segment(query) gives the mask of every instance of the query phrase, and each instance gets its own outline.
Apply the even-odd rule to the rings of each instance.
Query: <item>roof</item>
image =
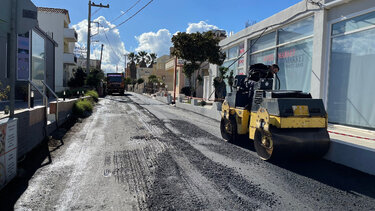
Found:
[[[38,10],[39,11],[53,13],[58,13],[65,14],[68,18],[69,23],[71,22],[70,19],[69,15],[69,11],[65,9],[55,8],[39,7],[37,8]]]

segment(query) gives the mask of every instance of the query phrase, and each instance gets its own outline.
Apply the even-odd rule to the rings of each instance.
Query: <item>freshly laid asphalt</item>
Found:
[[[29,210],[163,210],[317,210],[375,210],[375,177],[325,160],[304,160],[269,162],[263,161],[258,158],[250,140],[244,140],[236,144],[225,142],[220,135],[219,122],[192,112],[173,107],[139,94],[130,93],[125,96],[109,96],[100,100],[91,116],[75,124],[63,137],[63,145],[51,152],[52,162],[38,168],[23,186],[18,186],[16,181],[5,190],[15,187],[14,193],[9,200],[14,202],[14,209]]]

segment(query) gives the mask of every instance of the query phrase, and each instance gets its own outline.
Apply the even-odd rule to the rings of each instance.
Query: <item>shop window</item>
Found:
[[[375,12],[373,12],[347,20],[337,23],[332,26],[332,35],[337,35],[341,34],[355,30],[375,25]]]
[[[45,42],[43,37],[42,37],[37,33],[33,31],[32,32],[32,80],[42,88],[43,85],[42,85],[41,81],[44,80],[45,76]]]
[[[375,73],[375,28],[342,36],[332,37],[331,48],[328,91],[328,102],[327,102],[329,122],[370,128],[375,128],[375,110],[373,105],[375,104],[375,96],[373,92]],[[345,26],[345,30],[351,27],[349,23],[353,23],[352,19],[332,26],[337,29]],[[373,21],[373,16],[368,14],[354,19],[356,20],[367,21],[365,18],[367,17],[369,22]]]
[[[288,42],[308,36],[312,35],[313,33],[314,19],[313,17],[310,17],[303,20],[282,28],[278,30],[278,44],[280,44]]]
[[[237,57],[238,53],[238,46],[236,46],[229,49],[229,55],[228,59],[238,58]]]
[[[312,39],[308,39],[302,41],[280,47],[278,49],[278,53],[277,57],[280,70],[278,74],[280,81],[280,90],[298,90],[306,92],[310,91],[311,76],[312,66]]]
[[[248,47],[252,46],[251,48],[251,52],[255,52],[261,50],[272,47],[276,45],[275,38],[276,40],[276,34],[277,33],[274,32],[264,35],[258,39],[258,37],[252,40],[251,39],[250,46]]]
[[[271,64],[275,63],[275,51],[273,48],[272,50],[262,51],[264,52],[254,54],[250,56],[250,64],[262,63],[267,65],[271,65]]]

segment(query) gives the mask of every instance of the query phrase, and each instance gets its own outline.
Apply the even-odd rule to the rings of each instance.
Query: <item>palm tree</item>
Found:
[[[143,51],[139,51],[141,52],[138,52],[139,59],[140,59],[139,63],[139,67],[147,67],[146,63],[147,63],[148,56],[147,52]]]
[[[156,61],[157,55],[155,53],[151,53],[148,55],[148,59],[150,62],[149,68],[152,68],[154,66],[152,65],[156,63],[155,59]]]
[[[130,76],[132,79],[136,79],[136,62],[137,64],[139,60],[139,56],[136,53],[132,52],[128,54],[128,58],[130,62],[129,69],[130,67]]]

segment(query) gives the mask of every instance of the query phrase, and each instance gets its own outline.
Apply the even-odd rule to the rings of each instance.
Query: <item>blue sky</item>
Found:
[[[302,0],[234,0],[230,1],[214,0],[154,0],[142,11],[133,18],[119,27],[117,31],[108,29],[122,22],[136,12],[142,7],[150,1],[148,0],[94,0],[95,4],[111,4],[109,9],[104,8],[99,10],[91,19],[101,22],[100,34],[91,39],[100,41],[94,45],[92,53],[94,57],[98,55],[100,43],[104,43],[105,47],[104,62],[108,64],[107,67],[113,69],[115,65],[122,66],[124,53],[142,50],[155,52],[160,56],[167,53],[170,46],[170,37],[178,31],[188,31],[193,32],[216,28],[222,29],[228,32],[232,31],[236,33],[244,28],[246,21],[260,21],[301,1]],[[76,29],[80,37],[78,45],[85,46],[86,39],[84,36],[87,30],[87,22],[83,21],[87,18],[88,4],[88,0],[32,0],[36,6],[59,8],[63,8],[68,10],[71,18],[71,26]],[[140,1],[136,6],[120,18],[114,22],[110,22],[137,2]],[[91,12],[95,12],[98,9],[93,7]],[[102,31],[106,31],[107,39]]]

